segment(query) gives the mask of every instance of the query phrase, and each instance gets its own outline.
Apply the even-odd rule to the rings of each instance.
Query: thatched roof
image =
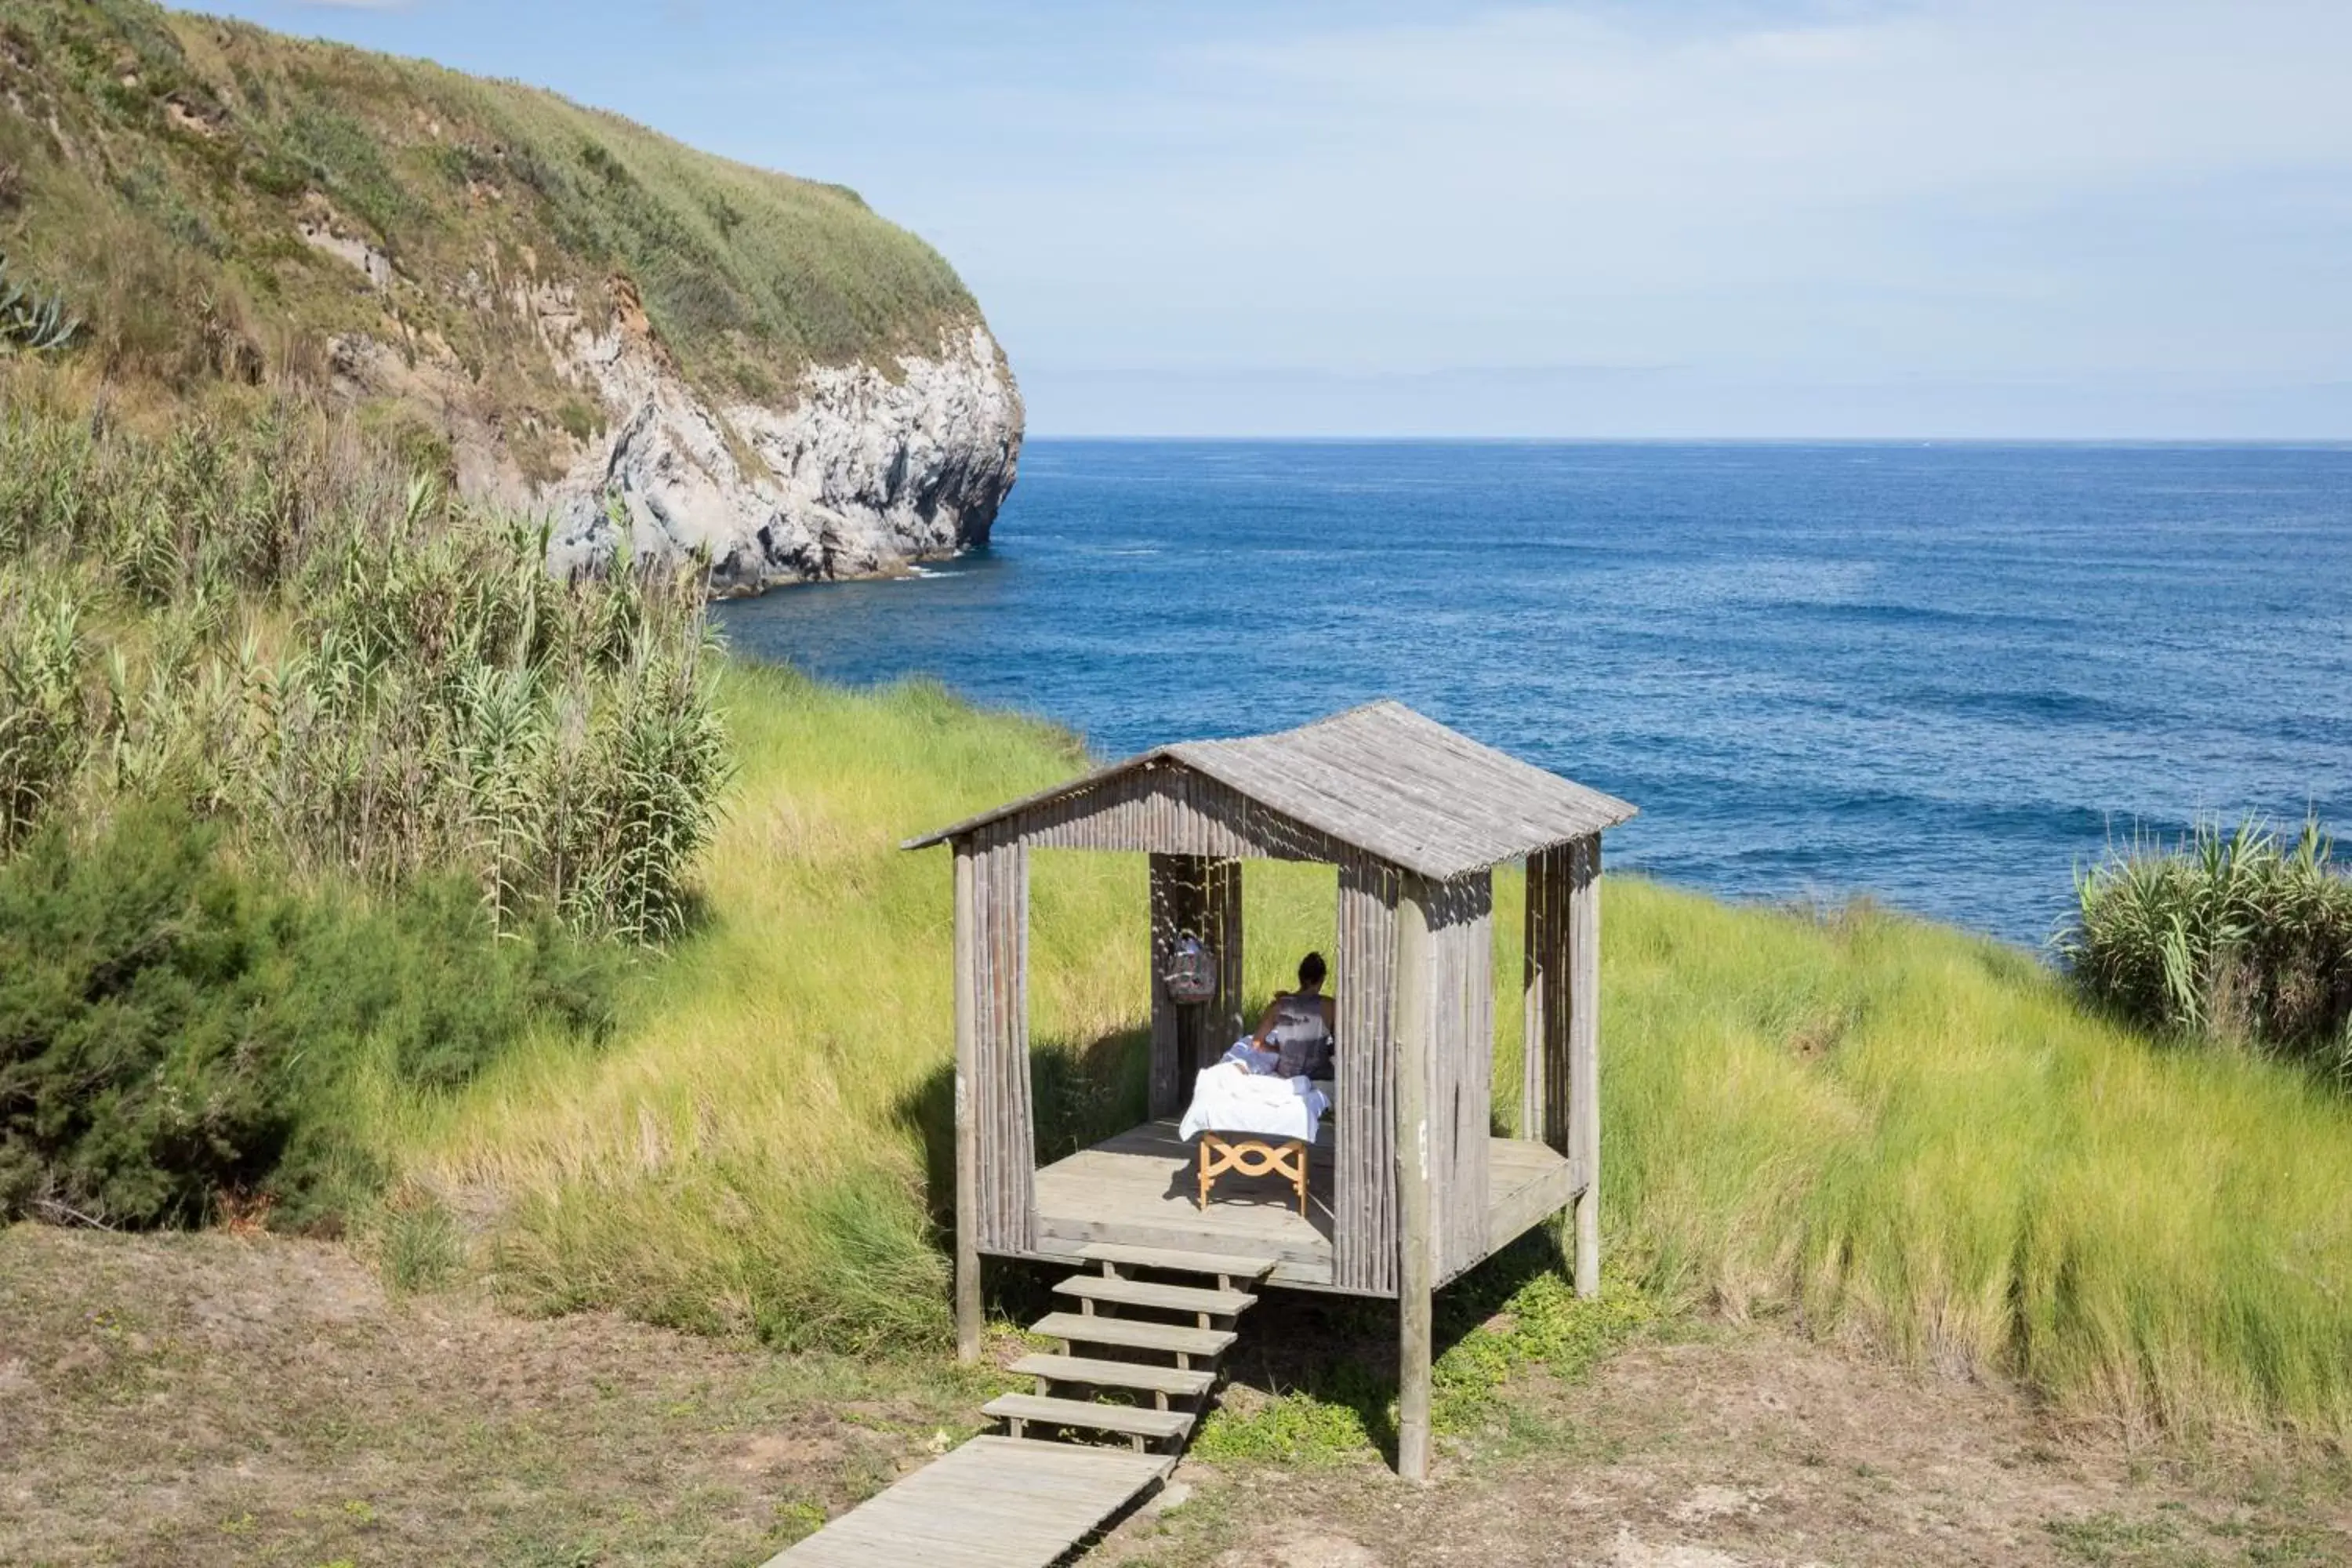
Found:
[[[1441,879],[1465,875],[1615,826],[1635,816],[1635,807],[1479,743],[1393,700],[1379,700],[1295,729],[1244,738],[1181,742],[1159,748],[905,843],[910,850],[958,838],[980,828],[1055,806],[1125,775],[1172,763],[1205,775],[1255,803],[1342,844],[1412,872]]]

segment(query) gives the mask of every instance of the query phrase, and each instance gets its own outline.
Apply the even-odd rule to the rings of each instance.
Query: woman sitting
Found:
[[[1336,999],[1321,993],[1327,971],[1322,954],[1311,951],[1298,964],[1298,991],[1277,994],[1265,1015],[1252,1042],[1258,1050],[1273,1052],[1278,1060],[1274,1070],[1278,1077],[1324,1080],[1332,1077],[1336,1018]]]

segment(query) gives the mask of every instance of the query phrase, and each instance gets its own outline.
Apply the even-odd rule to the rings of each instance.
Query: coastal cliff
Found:
[[[708,554],[714,594],[898,570],[984,542],[1017,470],[1024,410],[1010,368],[972,298],[937,252],[873,213],[855,192],[704,155],[626,121],[524,87],[127,0],[20,0],[0,16],[0,254],[85,324],[70,352],[126,413],[140,400],[174,420],[237,404],[241,387],[314,391],[465,497],[546,517],[552,569],[576,571],[627,549],[651,555]]]
[[[569,427],[539,426],[514,441],[451,356],[413,354],[366,332],[338,335],[330,344],[334,395],[351,406],[396,405],[427,413],[448,445],[450,475],[464,496],[551,517],[550,567],[560,574],[603,566],[623,548],[659,560],[705,555],[714,595],[736,595],[807,581],[889,574],[984,543],[1015,478],[1023,430],[1023,404],[1003,352],[981,321],[941,327],[935,353],[904,352],[805,369],[789,396],[756,401],[709,395],[679,372],[626,287],[600,325],[583,315],[571,288],[519,286],[480,308],[510,310],[528,326],[547,363],[576,391]]]
[[[550,559],[559,572],[609,558],[626,538],[638,552],[707,552],[716,593],[746,593],[785,583],[883,574],[983,543],[1015,475],[1022,429],[1021,404],[1001,352],[983,326],[943,333],[937,354],[900,353],[887,369],[872,363],[811,367],[790,405],[708,405],[625,331],[584,342],[582,358],[608,406],[620,415],[611,432],[550,489],[562,509]]]

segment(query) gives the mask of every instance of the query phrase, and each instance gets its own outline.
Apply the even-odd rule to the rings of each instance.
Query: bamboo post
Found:
[[[1192,1068],[1195,1072],[1217,1060],[1232,1039],[1249,1026],[1243,1013],[1244,966],[1243,868],[1239,859],[1214,858],[1202,863],[1202,904],[1205,922],[1214,932],[1213,943],[1219,965],[1219,994],[1203,1016]]]
[[[1334,972],[1339,1006],[1337,1102],[1333,1113],[1333,1186],[1335,1281],[1343,1288],[1381,1297],[1393,1294],[1398,1248],[1394,1196],[1397,1169],[1393,1012],[1397,876],[1389,867],[1359,857],[1343,863],[1339,870]]]
[[[1569,1151],[1582,1184],[1575,1202],[1575,1286],[1578,1296],[1588,1298],[1599,1295],[1601,1263],[1600,1217],[1601,1128],[1599,1048],[1601,838],[1597,833],[1576,843],[1571,861],[1568,942],[1570,974]]]
[[[1552,861],[1549,856],[1538,852],[1526,858],[1523,928],[1523,1014],[1519,1136],[1529,1141],[1545,1142],[1545,1049],[1549,1026],[1546,992],[1556,960],[1550,946],[1552,933],[1547,917]]]
[[[958,1357],[967,1363],[977,1361],[982,1350],[982,1299],[978,1242],[979,1211],[979,1134],[974,1117],[977,994],[974,958],[974,867],[970,844],[959,840],[953,847],[953,919],[955,1192],[954,1305]]]
[[[1419,878],[1407,877],[1397,909],[1394,1011],[1400,1326],[1398,1472],[1415,1483],[1427,1481],[1431,1437],[1433,1300],[1434,1267],[1431,1183],[1431,972],[1433,956],[1427,885]]]

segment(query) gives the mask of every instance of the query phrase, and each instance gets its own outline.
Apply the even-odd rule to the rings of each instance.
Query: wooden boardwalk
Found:
[[[1052,1312],[1031,1331],[1063,1342],[1061,1352],[1024,1355],[1009,1370],[1037,1379],[1036,1394],[1004,1394],[983,1406],[983,1414],[1006,1423],[1011,1436],[976,1437],[772,1559],[768,1568],[845,1568],[848,1565],[919,1563],[924,1568],[1050,1568],[1167,1475],[1216,1386],[1216,1363],[1236,1337],[1231,1327],[1256,1300],[1250,1291],[1275,1266],[1271,1257],[1181,1251],[1098,1243],[1082,1257],[1101,1270],[1061,1281],[1055,1293],[1076,1300],[1080,1310]],[[1124,1436],[1131,1450],[1042,1437],[1055,1431]],[[1157,1311],[1191,1321],[1181,1322],[1126,1314]],[[1149,1280],[1145,1274],[1176,1275],[1186,1283]]]
[[[924,1568],[1048,1568],[1169,1472],[1177,1460],[1171,1455],[979,1436],[771,1560],[768,1568],[884,1568],[897,1564],[920,1564]]]

